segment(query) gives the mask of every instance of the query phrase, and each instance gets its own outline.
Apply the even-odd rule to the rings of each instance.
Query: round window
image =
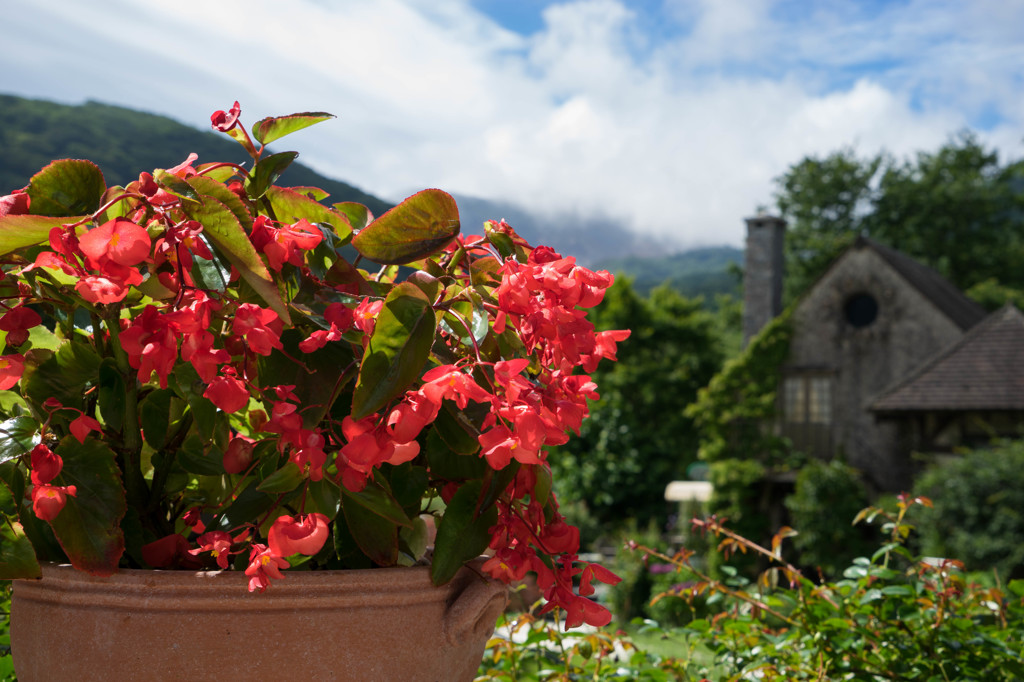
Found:
[[[859,293],[850,297],[846,302],[844,308],[846,320],[853,326],[857,328],[863,328],[873,323],[877,317],[878,311],[878,304],[876,299],[872,295],[865,293]]]

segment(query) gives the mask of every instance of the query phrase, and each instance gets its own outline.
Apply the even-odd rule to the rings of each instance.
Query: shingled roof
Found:
[[[871,404],[870,409],[877,413],[940,411],[959,411],[1024,410],[1024,314],[1009,303],[975,326],[953,345],[935,356],[915,371],[880,393]]]
[[[881,257],[905,279],[963,330],[969,329],[986,317],[986,311],[936,271],[916,261],[905,254],[865,237],[858,237],[855,247],[869,247]]]

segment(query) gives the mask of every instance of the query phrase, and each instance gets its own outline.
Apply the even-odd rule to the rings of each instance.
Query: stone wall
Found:
[[[783,373],[814,372],[831,377],[833,442],[848,464],[861,470],[875,490],[898,491],[910,485],[912,475],[911,462],[905,446],[901,449],[895,424],[878,422],[866,406],[875,395],[961,336],[963,331],[867,245],[848,250],[796,306],[789,360]],[[876,306],[871,320],[871,300]]]

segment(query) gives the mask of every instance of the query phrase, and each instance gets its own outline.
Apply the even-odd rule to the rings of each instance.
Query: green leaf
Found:
[[[256,122],[252,128],[253,137],[264,146],[289,134],[308,127],[323,121],[335,118],[332,114],[321,112],[304,112],[278,117],[269,117]]]
[[[126,405],[126,384],[113,358],[105,358],[100,365],[98,372],[100,384],[98,394],[98,404],[100,415],[107,427],[115,432],[120,432],[123,427],[123,417]]]
[[[216,530],[230,530],[251,522],[264,514],[277,504],[277,496],[261,492],[253,485],[249,485],[242,490],[218,520]]]
[[[307,354],[298,348],[305,335],[294,329],[289,329],[282,334],[281,340],[284,353],[275,349],[270,355],[257,358],[258,375],[273,385],[291,385],[303,408],[302,414],[304,426],[310,428],[317,424],[330,409],[339,392],[349,383],[354,372],[350,373],[348,378],[343,378],[342,371],[352,363],[354,357],[350,345],[346,343],[329,343],[322,348]],[[301,363],[296,362],[294,358],[301,358]]]
[[[33,246],[47,242],[50,231],[55,227],[77,222],[85,216],[61,217],[51,217],[32,215],[7,215],[0,218],[0,255],[4,255],[26,247]]]
[[[298,152],[282,152],[265,157],[258,162],[246,182],[247,194],[254,199],[262,197],[284,171],[298,156]]]
[[[63,439],[54,451],[63,458],[63,468],[57,479],[59,485],[74,485],[77,489],[77,496],[68,496],[64,509],[49,524],[74,567],[96,576],[108,576],[115,572],[125,545],[120,523],[126,509],[126,500],[114,454],[104,443],[90,438],[83,445],[70,436]]]
[[[295,190],[274,186],[267,189],[265,196],[269,200],[275,215],[280,222],[289,223],[296,222],[301,219],[305,219],[310,222],[330,225],[341,242],[346,244],[351,235],[352,229],[346,215],[333,210]]]
[[[213,439],[216,431],[218,410],[212,402],[203,396],[206,385],[190,363],[177,363],[173,375],[175,387],[180,397],[186,400],[192,412],[199,435],[204,439],[209,440]]]
[[[368,208],[361,204],[354,202],[341,202],[333,205],[333,208],[346,216],[352,229],[357,230],[363,230],[369,223],[373,217]]]
[[[375,480],[371,480],[361,491],[355,493],[342,487],[341,492],[344,506],[348,507],[353,504],[357,504],[394,524],[408,527],[412,523],[408,516],[393,495]]]
[[[61,217],[68,217],[94,213],[99,208],[106,186],[102,172],[94,163],[86,160],[63,159],[52,162],[37,173],[31,178],[27,192],[30,197],[30,210],[33,215]]]
[[[428,189],[411,196],[360,231],[353,239],[353,246],[365,257],[381,264],[404,264],[427,257],[441,250],[459,233],[460,227],[458,209],[454,199],[448,193],[435,189]]]
[[[153,174],[154,180],[158,185],[166,191],[182,200],[194,202],[201,202],[202,200],[195,188],[187,182],[177,176],[162,169],[156,169]]]
[[[411,518],[418,515],[423,495],[428,487],[428,475],[424,466],[414,466],[410,461],[401,465],[388,467],[388,478],[392,494],[405,513]]]
[[[0,579],[4,580],[15,579],[29,579],[41,577],[41,570],[36,557],[34,547],[27,536],[21,523],[9,517],[5,514],[0,514]],[[0,495],[7,487],[0,483]]]
[[[212,260],[208,260],[197,255],[193,259],[193,263],[191,271],[194,280],[195,286],[201,289],[223,292],[227,289],[231,276],[230,264],[215,251],[211,249]],[[201,236],[200,237],[209,247],[209,241]]]
[[[295,489],[306,480],[306,477],[301,469],[294,463],[289,461],[276,471],[261,482],[256,488],[261,492],[276,494],[290,492]]]
[[[431,475],[436,478],[448,481],[455,481],[482,478],[490,467],[485,459],[474,454],[461,454],[450,446],[443,440],[437,428],[429,431],[425,447],[425,451]],[[474,440],[477,451],[480,444]],[[443,408],[439,415],[444,412]]]
[[[342,490],[342,509],[347,530],[361,551],[376,564],[383,566],[391,566],[396,563],[398,556],[398,533],[399,525],[360,503],[346,490]]]
[[[39,441],[37,433],[39,425],[35,419],[25,416],[20,416],[3,421],[0,425],[0,464],[30,452]]]
[[[224,184],[206,176],[193,176],[187,180],[196,190],[201,195],[200,199],[205,201],[205,197],[212,197],[228,208],[247,232],[251,230],[254,219],[248,204]]]
[[[203,206],[182,206],[189,217],[202,223],[205,235],[216,249],[237,269],[241,276],[286,324],[290,324],[290,315],[275,282],[250,241],[245,230],[235,214],[224,203],[210,196],[204,196]]]
[[[354,391],[352,417],[357,420],[377,411],[393,398],[403,393],[412,382],[419,377],[428,358],[434,338],[436,319],[430,302],[419,288],[409,283],[402,283],[395,286],[386,298],[368,345]]]
[[[450,581],[465,562],[477,557],[485,550],[491,539],[488,529],[497,522],[497,508],[492,505],[484,509],[477,508],[482,490],[482,481],[475,480],[468,482],[459,488],[448,504],[438,527],[431,570],[431,580],[436,585],[442,585]]]
[[[177,453],[176,462],[188,473],[199,475],[209,475],[218,476],[225,473],[223,466],[223,451],[213,443],[200,437],[193,433],[185,439]]]
[[[171,400],[175,397],[173,392],[169,390],[154,390],[142,400],[140,407],[140,418],[145,441],[155,450],[161,450],[167,442],[169,431],[171,415]]]
[[[324,514],[331,522],[335,519],[340,509],[341,497],[339,486],[328,479],[324,478],[319,481],[310,481],[307,492],[307,512],[318,512]]]

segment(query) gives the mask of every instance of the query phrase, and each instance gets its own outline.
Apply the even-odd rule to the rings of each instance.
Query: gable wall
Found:
[[[786,370],[815,369],[830,372],[833,377],[833,439],[849,464],[863,471],[874,485],[881,490],[897,491],[909,485],[911,475],[909,453],[899,445],[894,424],[878,423],[865,407],[874,395],[962,335],[962,331],[869,247],[848,250],[799,302],[794,314],[794,332]],[[877,319],[868,326],[856,328],[847,321],[844,307],[850,296],[868,292],[878,303]]]

